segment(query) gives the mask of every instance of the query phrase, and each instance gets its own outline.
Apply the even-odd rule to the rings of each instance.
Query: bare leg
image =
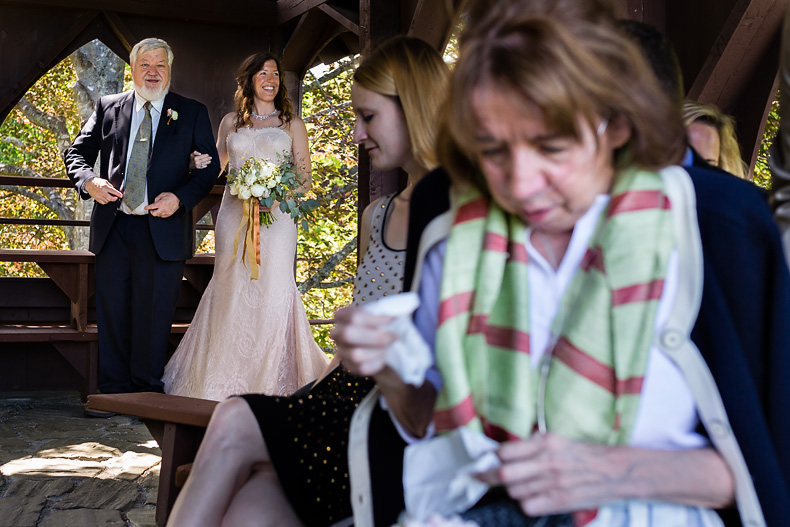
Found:
[[[257,469],[246,483],[234,496],[222,524],[223,527],[304,527],[301,523],[287,499],[272,466],[268,464]]]
[[[212,527],[219,526],[234,496],[249,480],[255,468],[268,464],[269,456],[257,420],[245,400],[233,397],[219,404],[214,412],[186,483],[176,501],[168,522],[169,526]],[[260,501],[266,498],[260,495]]]

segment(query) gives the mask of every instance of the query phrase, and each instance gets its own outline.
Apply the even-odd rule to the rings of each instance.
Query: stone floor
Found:
[[[139,419],[124,416],[101,419],[84,417],[78,392],[26,392],[22,393],[0,393],[0,527],[82,527],[105,526],[153,527],[160,463],[160,449]]]

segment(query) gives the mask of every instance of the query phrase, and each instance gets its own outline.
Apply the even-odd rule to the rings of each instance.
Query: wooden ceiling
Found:
[[[282,53],[285,69],[291,74],[287,85],[292,94],[299,93],[300,81],[310,66],[362,51],[372,43],[397,33],[408,33],[428,40],[438,48],[444,45],[456,22],[455,14],[463,0],[12,0],[0,0],[0,120],[4,119],[25,92],[44,73],[90,39],[98,38],[125,59],[132,43],[151,35],[166,39],[174,49],[173,90],[206,103],[215,124],[231,109],[236,68],[243,58],[262,49]],[[724,111],[735,115],[746,161],[754,163],[768,108],[776,90],[778,46],[781,20],[788,0],[615,0],[618,15],[650,23],[666,33],[676,45],[690,98],[719,105]]]

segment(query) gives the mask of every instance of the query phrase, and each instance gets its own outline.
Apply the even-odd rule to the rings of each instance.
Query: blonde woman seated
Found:
[[[751,176],[746,165],[742,159],[740,150],[735,131],[735,122],[732,117],[723,113],[715,106],[692,101],[686,101],[683,106],[683,119],[687,131],[689,145],[709,164],[718,167],[741,178],[751,180]]]

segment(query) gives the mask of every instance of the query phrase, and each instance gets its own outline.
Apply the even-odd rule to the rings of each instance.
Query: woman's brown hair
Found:
[[[281,62],[277,56],[269,52],[262,52],[251,56],[244,60],[239,69],[237,76],[237,89],[234,96],[236,115],[234,125],[236,130],[243,127],[252,126],[251,116],[254,109],[254,96],[253,77],[263,69],[265,62],[270,61],[275,61],[280,81],[279,88],[274,100],[275,109],[279,111],[279,117],[284,124],[289,124],[293,117],[293,108],[288,96]]]
[[[596,119],[624,118],[631,128],[631,138],[616,158],[619,166],[634,165],[649,169],[657,169],[680,161],[686,148],[686,137],[678,111],[661,89],[639,49],[616,28],[612,19],[595,0],[573,2],[580,7],[570,14],[557,9],[556,2],[534,0],[530,2],[506,1],[507,15],[502,17],[502,7],[478,11],[479,20],[471,20],[461,39],[460,57],[452,76],[439,147],[440,160],[454,177],[473,182],[485,190],[475,158],[477,119],[472,103],[474,93],[481,88],[500,89],[540,108],[548,127],[558,134],[579,138],[578,115],[596,130]],[[513,5],[521,5],[523,9],[513,9]]]

